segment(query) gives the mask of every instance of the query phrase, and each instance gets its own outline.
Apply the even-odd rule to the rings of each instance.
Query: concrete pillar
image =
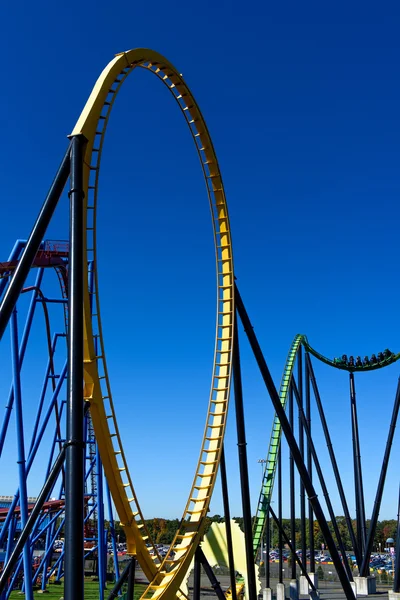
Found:
[[[285,600],[285,585],[282,583],[278,583],[277,585],[277,589],[276,600]]]
[[[353,577],[356,584],[357,596],[367,596],[371,594],[376,594],[376,578],[371,576],[366,577]]]
[[[303,575],[301,575],[300,578],[300,594],[303,595],[308,595],[313,591],[311,587],[308,582],[307,578]],[[313,583],[316,589],[318,589],[318,577],[316,573],[308,573],[308,575],[310,579]]]
[[[309,585],[307,579],[304,575],[300,575],[299,581],[300,585],[300,595],[308,595],[309,593]]]
[[[395,592],[391,590],[388,591],[388,596],[389,600],[400,600],[400,592]]]
[[[263,600],[272,600],[272,589],[270,588],[264,588],[263,591]]]
[[[299,598],[298,587],[298,583],[297,579],[293,579],[290,581],[289,594],[290,600],[298,600]]]

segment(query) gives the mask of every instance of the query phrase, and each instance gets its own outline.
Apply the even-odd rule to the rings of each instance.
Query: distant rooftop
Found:
[[[14,496],[6,496],[0,495],[0,502],[10,502],[10,503],[14,500]],[[28,497],[27,499],[28,503],[36,503],[37,498],[35,497]]]

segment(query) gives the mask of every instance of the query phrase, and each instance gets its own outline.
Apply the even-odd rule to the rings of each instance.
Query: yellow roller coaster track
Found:
[[[182,595],[179,589],[204,530],[205,520],[217,475],[225,429],[230,389],[234,316],[234,278],[231,239],[227,208],[221,175],[212,142],[202,115],[189,89],[176,69],[161,55],[149,49],[135,49],[117,55],[102,72],[71,135],[83,135],[87,141],[84,160],[86,251],[85,264],[92,265],[94,282],[93,293],[89,294],[88,277],[85,283],[84,315],[85,319],[84,360],[85,400],[90,401],[93,424],[105,472],[117,512],[126,532],[128,553],[135,556],[150,582],[142,598],[171,598]],[[107,370],[100,314],[97,273],[96,244],[96,214],[100,163],[106,128],[115,99],[125,79],[136,68],[143,68],[154,74],[168,87],[178,104],[190,129],[201,163],[211,209],[216,253],[217,279],[217,322],[213,374],[205,427],[199,458],[193,482],[180,525],[167,556],[161,561],[159,555],[151,556],[146,543],[151,542],[128,469],[118,429]]]

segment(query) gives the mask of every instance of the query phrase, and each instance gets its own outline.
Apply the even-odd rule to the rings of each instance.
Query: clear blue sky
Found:
[[[0,33],[2,92],[0,97],[2,226],[0,260],[5,260],[16,238],[26,238],[66,146],[67,138],[99,73],[116,52],[136,47],[150,47],[162,53],[184,74],[208,123],[223,174],[231,218],[237,279],[277,386],[292,338],[297,332],[306,332],[312,345],[327,356],[369,354],[387,348],[400,351],[397,297],[399,292],[398,201],[400,188],[399,53],[400,8],[397,2],[313,3],[137,3],[72,0],[64,5],[55,2],[7,3],[1,8]],[[212,233],[207,200],[197,156],[179,110],[165,88],[147,72],[135,72],[125,85],[116,104],[106,141],[102,170],[99,219],[99,268],[105,339],[117,413],[138,496],[146,516],[179,517],[183,510],[197,459],[207,403],[213,353],[215,286]],[[381,372],[357,377],[367,508],[370,517],[398,375],[398,365]],[[255,509],[262,474],[257,460],[266,455],[273,412],[244,339],[242,347],[252,504]],[[351,433],[346,375],[318,365],[316,370],[332,428],[332,435],[346,485],[352,485]],[[34,381],[42,379],[39,347],[43,342],[38,324],[29,360],[24,395],[28,419],[36,400]],[[241,514],[233,416],[231,412],[226,445],[233,515]],[[397,509],[399,436],[397,432],[381,516],[394,519]],[[48,237],[66,239],[66,205],[60,207]],[[0,493],[14,493],[16,469],[4,466]],[[210,513],[223,512],[218,485]],[[8,388],[8,366],[0,384],[2,398]],[[189,320],[194,308],[199,316],[194,324]],[[316,430],[322,459],[327,457]],[[31,491],[37,494],[37,480],[31,480]],[[334,492],[336,512],[341,512]]]

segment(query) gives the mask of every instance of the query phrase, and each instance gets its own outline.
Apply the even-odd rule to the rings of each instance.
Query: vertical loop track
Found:
[[[71,135],[84,135],[87,141],[84,163],[84,186],[86,198],[86,254],[84,263],[92,266],[94,278],[94,290],[91,297],[86,286],[84,306],[85,320],[84,363],[85,399],[91,403],[91,416],[106,476],[117,512],[125,529],[129,553],[136,556],[150,583],[143,597],[172,597],[180,594],[179,589],[204,530],[205,521],[219,466],[225,429],[230,388],[234,315],[234,280],[231,239],[227,208],[221,175],[213,146],[206,125],[192,94],[175,68],[162,56],[150,50],[136,49],[117,55],[101,74]],[[125,79],[136,68],[144,68],[158,77],[168,88],[177,102],[189,127],[201,162],[211,209],[216,253],[217,279],[217,320],[215,353],[211,388],[203,440],[192,486],[183,514],[180,526],[169,552],[162,562],[156,552],[153,558],[145,544],[151,542],[128,469],[118,429],[107,369],[100,315],[98,288],[96,249],[96,216],[100,163],[105,134],[114,101]],[[188,344],[195,342],[189,339]]]

